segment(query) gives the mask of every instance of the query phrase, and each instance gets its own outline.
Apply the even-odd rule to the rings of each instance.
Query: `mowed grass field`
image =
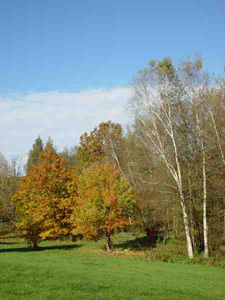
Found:
[[[28,249],[25,242],[17,240],[13,241],[7,240],[4,242],[0,243],[0,300],[6,300],[39,299],[43,300],[48,299],[57,300],[61,299],[102,300],[121,300],[173,299],[204,300],[221,300],[225,299],[225,270],[214,266],[198,265],[190,265],[170,263],[154,262],[139,258],[130,258],[118,257],[111,254],[107,255],[101,249],[103,242],[79,242],[73,243],[68,241],[60,242],[44,242],[40,244],[40,251],[33,252]]]

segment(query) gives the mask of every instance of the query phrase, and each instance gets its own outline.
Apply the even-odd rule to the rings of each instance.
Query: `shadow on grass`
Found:
[[[0,255],[1,253],[18,252],[37,252],[49,250],[51,251],[52,250],[71,250],[82,247],[82,245],[56,245],[52,246],[41,246],[36,249],[30,248],[32,247],[18,248],[12,248],[0,249]],[[8,245],[10,244],[8,243],[7,243]],[[1,242],[0,244],[1,246]]]
[[[156,240],[151,240],[147,237],[142,237],[131,240],[130,240],[115,244],[113,246],[114,249],[127,249],[134,250],[138,251],[138,250],[142,251],[144,249],[150,249],[156,247]]]
[[[17,244],[19,243],[13,242],[1,242],[0,240],[0,245],[12,245]]]

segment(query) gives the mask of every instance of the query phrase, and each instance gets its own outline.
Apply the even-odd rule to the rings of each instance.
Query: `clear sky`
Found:
[[[105,120],[112,113],[112,120],[125,122],[126,118],[122,110],[129,94],[129,84],[137,71],[146,66],[150,59],[161,59],[169,55],[176,63],[183,57],[199,52],[205,62],[205,67],[211,72],[218,74],[223,74],[225,62],[225,0],[192,0],[186,1],[172,0],[71,0],[3,0],[0,3],[0,107],[3,117],[0,121],[1,129],[5,127],[4,131],[0,133],[1,143],[0,152],[6,155],[14,153],[23,154],[28,152],[37,136],[42,133],[44,137],[51,136],[60,147],[73,145],[78,143],[80,134],[91,129],[100,122]],[[56,119],[55,102],[65,115],[60,114],[61,119],[65,119],[61,138],[55,129],[60,119]],[[22,145],[12,147],[13,142],[9,138],[21,140]],[[68,136],[68,126],[73,126],[73,135]],[[100,97],[105,97],[105,102],[99,101]],[[73,110],[73,117],[66,123]],[[39,116],[43,114],[43,119],[38,121]],[[113,106],[115,100],[115,112]],[[86,106],[82,108],[84,101]],[[88,118],[90,111],[92,115]]]

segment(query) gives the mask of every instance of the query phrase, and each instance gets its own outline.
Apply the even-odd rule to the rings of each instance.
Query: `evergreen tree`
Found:
[[[35,144],[34,142],[33,146],[31,151],[30,149],[28,161],[26,167],[26,171],[28,172],[31,168],[33,164],[37,165],[39,160],[39,156],[42,151],[43,151],[44,147],[41,137],[40,136],[35,140]]]
[[[47,151],[47,150],[55,154],[57,153],[57,151],[56,147],[55,147],[52,139],[50,138],[52,137],[48,137],[48,139],[44,148],[45,151]]]

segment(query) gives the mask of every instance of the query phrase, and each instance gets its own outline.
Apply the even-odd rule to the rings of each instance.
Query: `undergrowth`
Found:
[[[165,262],[176,263],[193,264],[212,265],[220,267],[225,268],[225,248],[221,248],[217,253],[213,253],[208,259],[204,257],[203,253],[197,254],[196,252],[193,259],[188,258],[187,254],[186,245],[185,241],[170,238],[167,243],[163,243],[159,240],[154,242],[150,242],[146,236],[140,234],[138,235],[126,234],[124,235],[117,235],[114,239],[114,247],[111,255],[117,256],[128,257],[139,257],[146,260]]]

